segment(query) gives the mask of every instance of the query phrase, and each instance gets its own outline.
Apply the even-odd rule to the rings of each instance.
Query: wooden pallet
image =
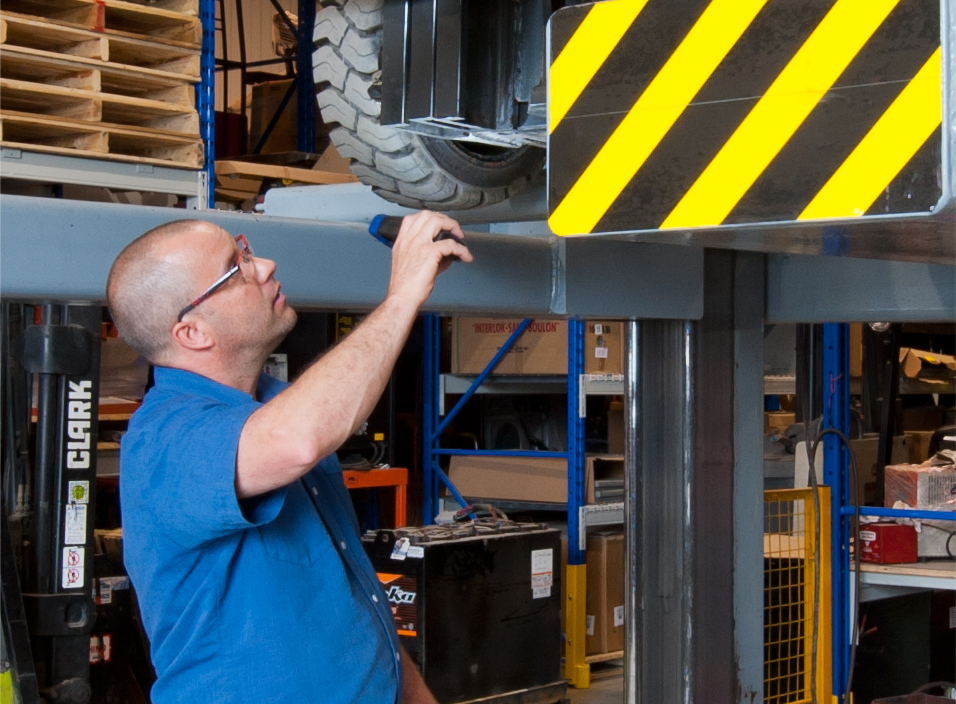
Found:
[[[203,145],[199,138],[159,129],[133,128],[102,122],[96,123],[66,118],[39,116],[0,109],[0,146],[48,153],[197,169],[203,165]]]
[[[41,50],[65,57],[82,57],[134,67],[157,70],[199,80],[200,74],[200,49],[192,44],[159,38],[143,39],[134,35],[110,30],[96,31],[77,27],[64,23],[5,12],[0,12],[0,45],[30,49]]]
[[[119,0],[4,0],[3,7],[5,13],[15,13],[49,21],[53,21],[69,26],[97,31],[115,31],[151,39],[166,39],[184,43],[196,48],[201,47],[202,27],[198,15],[198,0],[160,0],[154,4],[149,5]]]
[[[357,178],[351,174],[237,161],[217,161],[215,165],[216,177],[216,198],[240,202],[258,196],[263,180],[281,181],[286,184],[299,183],[321,185],[356,182]]]

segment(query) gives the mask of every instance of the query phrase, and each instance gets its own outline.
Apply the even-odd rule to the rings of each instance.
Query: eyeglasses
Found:
[[[238,256],[234,265],[198,297],[180,311],[177,321],[181,322],[184,316],[208,298],[234,276],[240,272],[240,264],[251,264],[254,254],[243,235],[237,235],[235,240],[239,248]]]

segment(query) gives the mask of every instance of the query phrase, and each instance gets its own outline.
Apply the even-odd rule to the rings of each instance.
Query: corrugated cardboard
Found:
[[[624,539],[621,533],[596,533],[588,536],[586,557],[587,587],[586,612],[586,655],[602,654],[624,650]]]
[[[952,379],[956,373],[956,357],[908,348],[900,348],[900,373],[909,378],[940,379]]]
[[[449,478],[463,496],[470,498],[478,498],[536,502],[567,503],[567,461],[561,458],[490,457],[474,456],[453,456],[450,461]]]
[[[608,443],[608,453],[612,455],[623,455],[625,451],[625,443],[624,420],[623,404],[619,402],[612,402],[607,413]]]
[[[584,372],[588,374],[623,374],[623,323],[616,321],[589,321],[586,323]]]
[[[585,462],[586,503],[592,504],[596,502],[594,480],[599,479],[612,479],[624,477],[624,457],[620,455],[595,455],[586,457]]]
[[[871,502],[875,496],[876,482],[875,466],[877,462],[879,438],[875,436],[850,440],[858,477],[858,496],[862,505]],[[894,438],[893,447],[891,458],[894,464],[906,462],[909,456],[909,452],[906,438],[899,436]]]
[[[768,433],[775,432],[783,434],[789,426],[794,424],[795,420],[795,414],[782,412],[765,412],[765,418],[764,433]]]
[[[929,458],[929,449],[930,443],[935,431],[907,431],[905,434],[907,441],[909,453],[909,464],[920,464]]]
[[[502,375],[547,374],[567,374],[568,339],[566,320],[537,320],[532,322],[493,372]],[[480,374],[520,323],[522,319],[468,318],[456,318],[452,320],[451,372],[461,374]]]
[[[901,501],[914,509],[952,510],[956,505],[956,470],[952,467],[925,467],[917,465],[902,464],[886,466],[885,471],[884,507],[892,507],[896,501]]]

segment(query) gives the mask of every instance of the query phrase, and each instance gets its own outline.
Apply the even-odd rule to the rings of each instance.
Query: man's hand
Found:
[[[426,301],[432,291],[436,277],[450,266],[455,256],[464,262],[470,262],[474,259],[466,246],[450,239],[434,241],[443,229],[463,238],[462,230],[456,221],[442,214],[429,211],[422,211],[404,218],[392,251],[392,264],[388,295],[407,296],[418,307]]]
[[[428,688],[423,679],[421,674],[403,647],[402,651],[404,688],[402,700],[403,704],[439,704]]]

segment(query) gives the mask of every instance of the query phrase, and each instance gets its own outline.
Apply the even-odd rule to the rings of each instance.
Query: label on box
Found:
[[[101,636],[94,635],[90,637],[90,655],[89,662],[91,665],[101,663],[109,663],[111,660],[111,634],[104,634]]]
[[[531,554],[531,585],[533,592],[533,599],[550,597],[553,584],[553,549],[534,550]]]
[[[395,574],[377,573],[380,582],[386,594],[393,616],[398,634],[402,636],[415,637],[417,633],[417,621],[418,615],[416,602],[418,588],[416,579],[412,576]]]
[[[65,507],[64,543],[68,544],[85,544],[87,536],[87,516],[88,504],[69,503]]]
[[[594,332],[596,335],[600,335],[604,334],[604,328],[603,324],[596,324],[592,327],[594,328]]]
[[[864,530],[860,532],[860,537],[861,541],[866,542],[871,542],[876,540],[877,536],[875,532],[871,531]]]
[[[99,578],[99,593],[97,603],[102,604],[110,604],[112,601],[112,594],[114,590],[129,590],[129,581],[128,577],[122,576],[116,576],[114,577],[105,577]]]
[[[595,620],[596,620],[594,615],[586,615],[586,636],[593,636],[595,627]]]
[[[394,560],[404,561],[408,554],[410,546],[410,542],[408,538],[401,538],[395,542],[390,558]]]
[[[624,625],[625,617],[624,606],[620,605],[613,608],[613,620],[615,628],[620,627]]]
[[[422,559],[424,556],[424,548],[421,546],[409,546],[407,553],[408,558]]]
[[[85,547],[67,547],[63,549],[62,564],[62,588],[83,588],[84,578]]]
[[[595,358],[602,359],[608,359],[608,347],[595,347]]]

